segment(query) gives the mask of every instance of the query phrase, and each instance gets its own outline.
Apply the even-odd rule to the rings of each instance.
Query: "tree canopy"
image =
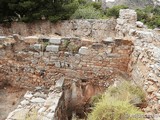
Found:
[[[44,19],[49,19],[52,21],[56,21],[60,19],[63,20],[68,19],[74,12],[77,8],[79,3],[78,0],[1,0],[0,3],[0,21],[26,21],[24,22],[30,21]]]

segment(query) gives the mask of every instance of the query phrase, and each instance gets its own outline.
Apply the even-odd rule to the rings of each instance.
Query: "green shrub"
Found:
[[[68,44],[67,48],[69,52],[74,53],[72,54],[78,53],[78,51],[81,46],[72,42]]]
[[[95,106],[93,110],[88,116],[88,120],[143,120],[143,118],[137,118],[136,115],[138,116],[139,115],[143,115],[143,112],[131,104],[127,101],[123,101],[116,99],[115,98],[110,96],[109,94],[105,94],[99,102],[95,104]]]
[[[150,28],[160,27],[160,20],[159,22],[160,16],[160,6],[152,7],[154,6],[147,6],[146,8],[142,9],[138,9],[136,10],[137,14],[137,17],[139,21],[141,21],[145,24]]]
[[[130,82],[125,81],[121,83],[116,87],[113,86],[109,87],[105,94],[96,96],[93,97],[92,100],[94,104],[93,110],[88,116],[88,120],[143,120],[143,112],[135,106],[138,102],[138,104],[144,101],[145,101],[145,96],[146,98],[144,91],[139,87],[135,85],[130,83]],[[141,116],[141,118],[138,117]]]
[[[119,13],[120,9],[127,9],[128,7],[124,5],[118,5],[120,6],[115,6],[111,8],[106,9],[106,15],[109,17],[113,17],[118,18],[119,17]]]
[[[109,92],[111,96],[112,96],[118,99],[124,101],[122,100],[126,100],[133,104],[139,103],[139,104],[145,101],[146,95],[142,89],[138,86],[135,86],[137,85],[131,83],[127,81],[123,81],[121,84],[116,87],[111,86],[111,88],[110,86],[107,92]],[[135,101],[136,100],[138,101]]]
[[[60,50],[62,51],[66,51],[68,46],[70,43],[70,41],[68,40],[63,40],[62,45],[61,43]]]
[[[79,7],[72,16],[71,18],[74,19],[97,19],[102,17],[103,16],[99,10],[97,10],[92,6],[88,6],[86,7]]]

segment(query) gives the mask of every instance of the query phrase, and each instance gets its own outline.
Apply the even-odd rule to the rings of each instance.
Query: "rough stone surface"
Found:
[[[59,46],[57,45],[49,45],[46,47],[46,51],[51,52],[58,52],[59,50]]]
[[[36,91],[26,93],[25,97],[26,101],[19,105],[17,109],[28,109],[28,107],[32,107],[33,103],[36,104],[38,113],[44,113],[44,119],[51,119],[46,116],[52,116],[54,110],[57,106],[60,96],[64,96],[61,92],[62,88],[53,86],[56,80],[59,80],[63,76],[65,76],[71,85],[71,91],[67,90],[65,98],[67,99],[72,98],[76,98],[72,102],[75,109],[77,101],[84,102],[83,100],[89,100],[90,98],[96,91],[95,87],[89,93],[84,91],[91,87],[91,86],[86,85],[85,90],[78,88],[78,80],[87,81],[93,80],[94,86],[102,87],[107,87],[111,83],[119,79],[118,75],[128,79],[129,75],[133,81],[142,87],[146,92],[148,105],[144,110],[146,114],[151,114],[160,113],[159,91],[160,83],[160,67],[159,63],[160,53],[160,34],[157,32],[146,28],[136,27],[136,17],[135,11],[127,9],[127,10],[120,10],[120,16],[117,20],[117,25],[109,25],[112,21],[90,20],[64,21],[59,28],[59,30],[52,30],[58,34],[71,36],[74,35],[82,37],[89,36],[93,37],[96,41],[87,41],[78,40],[73,37],[68,38],[69,43],[74,43],[75,46],[70,46],[75,52],[68,51],[68,46],[63,44],[64,40],[60,45],[48,45],[46,50],[51,52],[42,51],[42,52],[32,51],[28,50],[29,45],[40,44],[37,40],[38,38],[33,42],[29,40],[33,37],[21,39],[20,35],[18,39],[13,37],[16,41],[12,46],[8,44],[4,44],[6,39],[1,41],[1,45],[6,45],[5,49],[1,48],[0,51],[0,86],[6,80],[14,86],[18,86],[28,88],[33,88],[37,86],[41,86],[40,88],[35,90]],[[100,40],[110,37],[111,33],[108,32],[108,28],[115,28],[116,35],[112,38],[117,38],[110,44],[105,44]],[[31,29],[34,34],[44,32],[48,33],[48,31],[35,31]],[[44,92],[42,88],[50,88],[49,93]],[[33,100],[38,101],[37,98],[41,98],[41,102],[33,102]],[[27,100],[30,104],[25,105]],[[47,27],[45,23],[42,27]],[[23,31],[26,36],[27,31]],[[83,95],[88,96],[84,99]],[[80,48],[75,45],[81,45]],[[46,24],[50,27],[50,23]],[[64,83],[59,81],[56,83]],[[4,28],[0,28],[0,31]]]
[[[42,98],[34,98],[30,100],[32,101],[30,102],[37,103],[43,103],[45,100]]]
[[[63,96],[63,92],[61,91],[56,91],[57,89],[62,88],[62,87],[64,83],[64,78],[62,78],[58,80],[55,86],[51,86],[54,87],[54,91],[48,91],[47,95],[45,94],[44,96],[44,91],[42,89],[37,92],[33,92],[36,91],[37,91],[37,89],[33,91],[26,91],[28,92],[24,95],[24,99],[20,104],[18,108],[13,111],[9,114],[6,120],[10,120],[14,119],[15,120],[24,119],[24,120],[28,118],[27,117],[27,116],[31,116],[28,119],[34,119],[53,120],[57,120],[57,118],[59,112],[62,113],[63,110],[61,108],[65,109],[64,108],[64,104],[65,103],[61,102]],[[37,93],[42,93],[42,95],[38,95],[39,97],[37,98]],[[66,118],[60,117],[58,117],[60,119],[64,119]],[[45,95],[45,99],[44,97]],[[64,112],[63,114],[65,114]],[[41,96],[43,97],[40,97]],[[49,103],[51,104],[48,104]]]
[[[61,44],[61,38],[51,38],[50,37],[49,42],[53,44],[59,44],[57,45]]]
[[[3,23],[1,26],[0,24],[0,35],[9,35],[17,33],[23,36],[31,36],[26,38],[28,42],[29,41],[32,39],[35,43],[37,41],[37,37],[31,37],[36,34],[39,35],[52,35],[56,34],[68,37],[79,37],[92,38],[97,41],[100,41],[105,38],[109,36],[113,37],[114,35],[115,37],[115,30],[116,20],[114,19],[108,19],[106,20],[76,20],[64,21],[56,23],[52,23],[48,21],[44,21],[32,23],[33,24],[17,22],[12,23],[10,27],[3,27]]]
[[[87,47],[82,46],[79,50],[79,54],[85,55],[89,54],[89,48]]]
[[[142,22],[138,21],[137,20],[136,25],[137,27],[142,28],[144,27],[144,24]]]
[[[42,49],[42,45],[40,44],[34,44],[34,49],[38,51],[42,50],[41,47]]]

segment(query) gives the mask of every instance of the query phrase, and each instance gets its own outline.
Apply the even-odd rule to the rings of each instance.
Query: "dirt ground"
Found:
[[[1,89],[0,90],[0,120],[5,120],[9,113],[15,109],[20,102],[24,95],[26,91],[26,90],[10,86],[7,86]]]

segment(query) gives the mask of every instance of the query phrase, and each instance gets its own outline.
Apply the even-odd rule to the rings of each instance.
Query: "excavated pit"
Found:
[[[58,111],[63,111],[63,113],[59,112],[56,112],[56,115],[58,115],[58,119],[62,119],[71,120],[74,114],[80,118],[86,118],[86,113],[90,112],[90,103],[91,97],[100,93],[104,92],[105,89],[115,81],[129,78],[128,68],[128,64],[130,60],[130,55],[133,49],[133,43],[127,40],[122,40],[118,39],[110,41],[105,41],[97,43],[93,43],[89,41],[82,41],[76,38],[59,38],[53,37],[49,39],[47,37],[47,43],[40,38],[35,37],[29,38],[22,38],[25,40],[21,40],[21,37],[17,35],[10,38],[7,38],[0,42],[5,43],[5,44],[0,50],[0,69],[0,83],[1,87],[0,91],[1,95],[1,100],[0,104],[1,108],[0,111],[2,118],[5,118],[7,114],[17,107],[20,101],[26,90],[34,90],[38,86],[43,88],[48,89],[52,86],[54,86],[55,82],[63,76],[65,78],[65,82],[63,88],[63,94],[58,104]]]

